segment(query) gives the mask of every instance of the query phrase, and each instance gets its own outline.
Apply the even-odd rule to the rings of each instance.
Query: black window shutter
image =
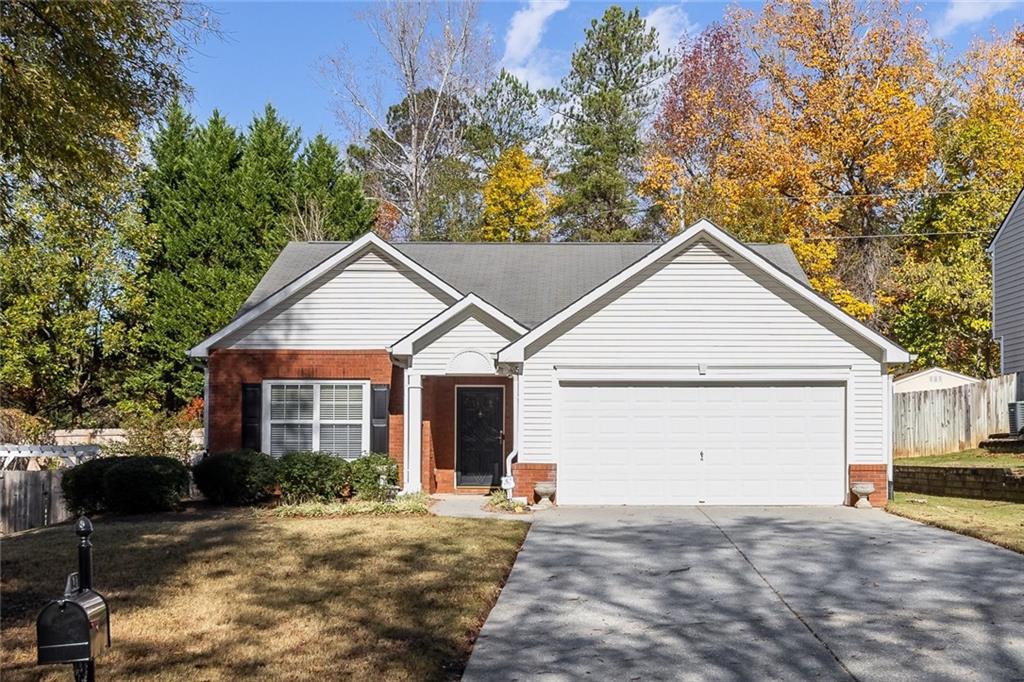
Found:
[[[389,385],[371,385],[371,411],[370,448],[371,452],[387,454],[389,450],[389,423],[388,419]]]
[[[262,446],[261,439],[262,393],[261,384],[242,384],[242,420],[241,445],[242,449],[246,449],[260,451]]]

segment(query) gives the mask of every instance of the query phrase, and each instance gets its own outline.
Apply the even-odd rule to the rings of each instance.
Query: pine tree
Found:
[[[570,73],[562,80],[560,89],[542,93],[545,99],[557,107],[561,122],[557,129],[564,137],[562,171],[556,178],[561,200],[558,210],[560,233],[568,239],[611,241],[639,239],[636,192],[641,176],[643,148],[641,127],[657,96],[654,86],[670,70],[672,60],[657,51],[657,31],[647,27],[637,8],[627,13],[617,6],[612,6],[586,30],[586,42],[572,54]]]

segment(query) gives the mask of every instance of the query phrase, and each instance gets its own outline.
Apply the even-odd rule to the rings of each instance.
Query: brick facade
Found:
[[[350,379],[367,380],[374,384],[386,384],[390,386],[389,422],[389,452],[401,471],[403,456],[403,390],[401,369],[393,366],[389,354],[384,350],[243,350],[217,349],[212,351],[208,360],[209,384],[209,450],[213,453],[240,449],[241,442],[241,425],[242,385],[259,383],[266,379],[304,379],[317,380]]]
[[[556,481],[556,465],[552,463],[521,463],[515,462],[512,467],[515,481],[515,487],[512,494],[517,497],[526,497],[529,503],[538,502],[540,498],[534,494],[534,486],[541,481]],[[557,491],[554,499],[557,501]]]
[[[888,470],[886,464],[850,464],[849,469],[849,482],[850,486],[857,482],[870,482],[874,484],[875,491],[870,497],[871,506],[882,507],[888,502]],[[858,497],[851,492],[849,496],[851,505],[856,503]]]
[[[422,434],[423,440],[421,482],[424,491],[429,493],[486,492],[481,488],[455,488],[455,385],[501,385],[505,387],[504,415],[505,432],[504,453],[509,454],[514,443],[514,421],[512,399],[512,380],[507,377],[442,377],[428,376],[423,378]]]

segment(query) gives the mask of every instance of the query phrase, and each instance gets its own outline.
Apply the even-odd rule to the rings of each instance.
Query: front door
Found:
[[[500,484],[503,460],[504,388],[499,386],[457,386],[456,391],[456,486],[494,487]]]

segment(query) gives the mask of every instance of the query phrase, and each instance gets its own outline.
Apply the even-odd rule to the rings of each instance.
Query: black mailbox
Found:
[[[54,664],[86,662],[96,657],[103,648],[110,646],[110,627],[108,607],[104,597],[91,589],[81,589],[72,594],[66,594],[62,599],[50,601],[40,613],[37,619],[38,664]]]
[[[89,538],[93,531],[92,522],[82,515],[77,522],[75,531],[80,540],[78,546],[79,571],[68,576],[63,597],[46,604],[37,618],[37,664],[73,664],[75,681],[95,682],[95,659],[102,649],[111,646],[109,609],[104,597],[92,589],[92,546]]]

